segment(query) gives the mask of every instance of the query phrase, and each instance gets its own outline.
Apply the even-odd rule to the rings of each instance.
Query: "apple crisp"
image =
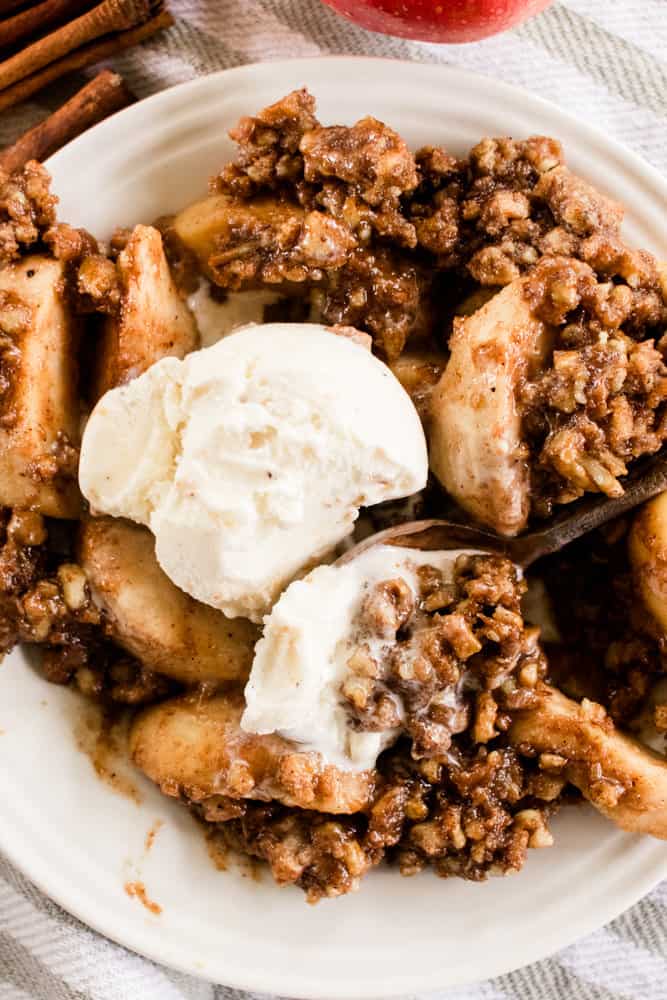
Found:
[[[667,731],[667,696],[661,695],[667,634],[659,615],[662,513],[655,509],[614,521],[540,561],[526,574],[502,554],[504,539],[550,523],[558,508],[591,493],[617,499],[639,459],[660,454],[667,438],[667,308],[665,272],[649,252],[628,246],[622,234],[623,206],[568,169],[560,142],[547,136],[484,138],[463,158],[433,144],[413,152],[391,126],[368,116],[349,126],[320,124],[313,96],[303,88],[238,123],[230,133],[238,152],[211,180],[208,196],[173,215],[117,232],[106,243],[58,218],[47,170],[35,162],[0,182],[0,653],[22,642],[38,650],[44,678],[134,713],[129,747],[135,764],[228,846],[266,862],[278,884],[297,884],[311,902],[352,892],[367,873],[385,861],[407,876],[430,867],[438,876],[476,880],[520,870],[529,849],[551,847],[550,817],[582,796],[622,828],[667,837],[667,764],[638,741],[647,722],[660,739]],[[377,762],[357,769],[280,730],[252,732],[243,729],[244,688],[269,627],[193,599],[162,570],[149,517],[137,523],[91,509],[78,484],[82,429],[98,401],[161,363],[169,365],[211,344],[194,304],[204,296],[213,317],[242,302],[256,321],[319,323],[385,362],[381,376],[400,381],[420,438],[428,442],[430,475],[419,493],[364,508],[349,543],[419,518],[442,518],[487,529],[488,548],[463,550],[449,576],[428,560],[418,566],[415,586],[399,571],[365,582],[361,603],[351,615],[352,644],[334,696],[350,733],[383,737]],[[295,575],[304,587],[313,564],[331,564],[340,553],[327,549]],[[255,433],[246,461],[254,473],[264,434]],[[263,481],[257,507],[269,504]]]

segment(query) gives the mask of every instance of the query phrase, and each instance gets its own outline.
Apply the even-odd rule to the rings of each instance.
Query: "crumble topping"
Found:
[[[314,317],[369,333],[375,350],[393,364],[412,357],[410,391],[427,422],[431,390],[446,362],[451,317],[473,311],[503,287],[524,276],[526,298],[552,338],[545,363],[519,386],[533,513],[543,517],[589,490],[618,497],[632,461],[660,450],[667,434],[666,281],[652,254],[628,247],[620,234],[623,207],[568,170],[560,143],[547,137],[482,139],[463,160],[435,146],[412,153],[392,128],[369,116],[349,127],[320,125],[312,96],[300,89],[237,125],[230,134],[239,147],[236,162],[225,166],[210,186],[234,216],[206,262],[220,294],[249,287],[277,290],[281,317]],[[300,884],[310,901],[351,892],[370,869],[386,859],[408,876],[430,865],[439,875],[474,879],[519,870],[529,849],[551,845],[548,818],[570,795],[571,760],[510,741],[513,714],[534,706],[548,669],[535,628],[525,623],[520,609],[524,585],[507,559],[468,555],[458,563],[453,584],[432,566],[421,567],[417,599],[401,577],[384,580],[369,593],[358,622],[358,641],[341,694],[355,729],[372,733],[401,725],[406,735],[379,758],[377,791],[367,809],[349,817],[220,795],[189,805],[232,846],[268,862],[277,882]],[[0,510],[0,652],[20,641],[41,646],[43,674],[53,683],[72,684],[88,697],[130,705],[158,702],[182,688],[116,646],[72,547],[73,523],[46,518],[37,508]],[[649,699],[664,671],[664,639],[646,626],[625,560],[625,523],[617,522],[542,563],[565,643],[548,648],[550,673],[566,691],[586,698],[580,710],[601,727],[634,726],[648,712],[657,731],[667,732],[667,705]],[[47,170],[32,162],[17,174],[0,176],[0,263],[5,266],[36,250],[65,263],[68,298],[77,312],[114,317],[123,311],[117,261],[131,234],[120,230],[107,248],[83,230],[57,221]],[[15,340],[30,325],[29,309],[11,290],[0,292],[0,403],[3,427],[9,427],[20,356]],[[178,294],[184,299],[199,283],[202,267],[167,218],[158,222]],[[66,434],[60,432],[52,448],[26,469],[35,480],[75,475],[79,455]],[[595,760],[586,764],[588,794],[601,808],[612,808],[628,789],[600,778]],[[446,499],[433,483],[418,501],[421,512],[443,514]],[[370,512],[377,526],[406,518],[394,508]],[[373,653],[379,639],[393,648],[379,660]],[[87,346],[74,362],[88,363]]]
[[[598,280],[592,267],[574,259],[553,256],[545,258],[529,273],[524,291],[537,316],[555,330],[551,364],[523,385],[519,395],[531,457],[533,510],[541,516],[549,516],[555,504],[569,502],[590,491],[618,497],[624,491],[619,479],[628,473],[628,464],[637,458],[659,451],[667,435],[667,369],[661,347],[653,337],[634,339],[634,330],[649,321],[658,335],[667,313],[657,290],[657,273],[651,263],[632,272],[633,284]]]
[[[366,597],[356,624],[357,645],[348,662],[349,674],[341,689],[355,729],[376,732],[402,725],[411,741],[414,759],[444,754],[451,748],[453,736],[470,730],[475,743],[486,744],[509,726],[508,710],[531,704],[531,690],[546,673],[546,664],[538,645],[538,630],[524,628],[520,603],[525,586],[510,561],[496,556],[459,555],[451,583],[440,570],[428,565],[417,568],[420,591],[416,601],[407,582],[399,577],[378,583]]]

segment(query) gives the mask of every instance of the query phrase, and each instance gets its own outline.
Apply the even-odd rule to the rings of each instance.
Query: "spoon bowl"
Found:
[[[407,522],[385,529],[370,536],[348,550],[336,561],[335,565],[345,565],[352,561],[369,549],[377,545],[391,545],[400,547],[415,548],[427,551],[442,551],[458,549],[489,551],[506,554],[507,540],[477,527],[440,519],[426,519]]]

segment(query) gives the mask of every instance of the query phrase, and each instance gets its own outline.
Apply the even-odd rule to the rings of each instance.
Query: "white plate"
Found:
[[[80,919],[113,939],[160,962],[237,987],[301,997],[386,997],[455,985],[490,977],[543,957],[615,917],[667,874],[667,846],[655,840],[624,834],[586,808],[565,810],[555,823],[556,847],[533,852],[520,875],[479,885],[425,875],[404,880],[394,871],[373,872],[356,895],[308,908],[299,890],[278,890],[267,877],[258,882],[237,871],[217,872],[210,862],[200,833],[186,812],[140,779],[143,801],[139,807],[97,780],[88,759],[77,749],[72,729],[82,703],[70,692],[45,684],[17,651],[0,669],[0,847],[41,889]],[[233,152],[224,129],[295,87],[307,84],[316,96],[322,121],[350,123],[369,112],[395,126],[412,144],[441,143],[461,153],[483,135],[547,133],[563,139],[571,166],[627,203],[627,233],[637,242],[667,256],[667,184],[635,156],[548,104],[499,83],[446,68],[362,59],[334,58],[246,66],[191,82],[134,106],[87,133],[50,160],[63,218],[105,237],[115,225],[150,220],[204,192],[207,177]],[[155,917],[125,894],[122,884],[136,872],[164,911]],[[156,817],[165,821],[149,854],[145,855],[144,838]]]

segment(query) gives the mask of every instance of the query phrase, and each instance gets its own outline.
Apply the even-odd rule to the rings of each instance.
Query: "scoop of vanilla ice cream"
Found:
[[[360,732],[353,729],[341,695],[342,685],[351,672],[347,662],[359,644],[357,619],[366,596],[374,585],[400,576],[407,582],[416,599],[420,593],[416,572],[419,566],[429,565],[441,570],[445,582],[453,580],[456,561],[464,550],[434,552],[377,544],[346,564],[319,566],[302,579],[290,584],[265,620],[263,635],[256,646],[251,674],[245,689],[246,706],[241,725],[247,731],[261,733],[277,732],[307,749],[319,752],[327,762],[346,769],[361,770],[374,767],[379,753],[398,739],[401,726],[380,732]],[[388,655],[395,641],[364,636],[371,657],[379,663]]]
[[[181,360],[164,358],[129,384],[109,391],[96,405],[83,434],[79,474],[80,488],[96,512],[127,517],[148,525],[156,536],[156,557],[167,574],[182,590],[232,616],[261,619],[293,576],[320,559],[348,534],[361,506],[409,495],[426,485],[427,455],[423,430],[411,400],[387,366],[358,344],[316,324],[275,324],[247,327]]]

